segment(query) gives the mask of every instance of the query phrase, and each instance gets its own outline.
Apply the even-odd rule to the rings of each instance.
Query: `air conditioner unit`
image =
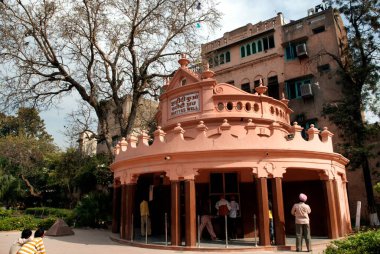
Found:
[[[307,52],[306,43],[302,43],[297,45],[296,46],[296,52],[298,57],[301,58],[306,57],[308,56]]]
[[[311,97],[313,96],[312,89],[312,87],[310,83],[306,83],[308,84],[302,84],[300,87],[301,92],[301,96],[304,98]]]

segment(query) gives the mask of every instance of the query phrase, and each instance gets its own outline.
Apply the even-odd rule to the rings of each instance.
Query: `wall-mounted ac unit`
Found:
[[[310,83],[306,84],[302,84],[300,87],[301,91],[301,96],[304,98],[312,97],[313,95],[312,91],[312,87]]]
[[[296,46],[296,52],[298,57],[301,58],[306,57],[308,56],[307,52],[306,43],[302,43],[297,45]]]

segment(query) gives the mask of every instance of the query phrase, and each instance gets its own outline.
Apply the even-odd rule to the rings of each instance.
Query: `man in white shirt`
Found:
[[[231,198],[230,204],[231,208],[229,214],[229,230],[230,228],[229,237],[232,239],[237,239],[237,218],[239,211],[239,205],[237,201],[236,203],[235,196],[231,196],[230,200]]]
[[[218,219],[220,227],[222,229],[223,234],[221,238],[221,239],[225,239],[226,235],[226,230],[225,232],[226,226],[226,219],[231,209],[230,203],[226,200],[224,195],[220,195],[220,200],[216,203],[215,207],[217,210]]]
[[[301,193],[299,197],[300,202],[293,205],[291,212],[291,214],[295,216],[296,236],[296,251],[298,252],[302,251],[302,239],[305,238],[305,240],[308,252],[311,252],[311,240],[310,233],[309,216],[308,216],[311,212],[309,205],[305,204],[307,197],[305,194]]]

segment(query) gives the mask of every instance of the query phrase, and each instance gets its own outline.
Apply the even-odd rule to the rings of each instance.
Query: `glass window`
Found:
[[[226,173],[224,174],[225,180],[225,193],[237,193],[238,191],[238,180],[237,173]]]
[[[219,55],[219,62],[220,64],[224,64],[225,62],[225,58],[224,53],[223,53]]]
[[[269,46],[268,42],[268,38],[266,37],[265,37],[261,40],[263,40],[263,44],[264,50],[267,50]]]
[[[247,46],[246,44],[246,48],[247,56],[251,55],[251,47],[249,43]]]
[[[268,78],[268,88],[267,92],[268,96],[272,97],[276,99],[279,99],[279,86],[277,76],[273,76]]]
[[[210,176],[210,193],[221,194],[224,192],[223,181],[223,174],[221,173],[211,173]]]
[[[262,50],[262,42],[263,41],[259,40],[257,42],[257,52],[261,52]]]
[[[210,69],[211,68],[214,66],[213,63],[213,58],[209,58],[208,61]]]
[[[219,59],[218,55],[215,55],[214,58],[214,66],[218,66],[219,64]]]
[[[241,57],[244,58],[245,56],[245,48],[243,45],[241,48]]]
[[[309,79],[306,79],[302,80],[290,81],[286,82],[286,88],[288,99],[293,99],[302,97],[301,96],[301,85],[306,84],[310,84],[311,80]]]
[[[210,173],[210,199],[212,203],[211,207],[212,209],[213,214],[216,214],[215,203],[219,200],[221,195],[225,195],[226,199],[230,201],[231,196],[235,196],[235,197],[238,201],[240,197],[239,194],[239,183],[238,174],[235,172],[231,172],[229,173]]]
[[[269,43],[269,48],[274,48],[275,47],[274,36],[272,35],[268,37]]]
[[[256,43],[254,42],[252,42],[252,54],[255,54],[257,52],[256,49]]]
[[[241,85],[241,90],[245,91],[246,92],[250,93],[250,84],[249,83],[245,83]]]
[[[226,63],[230,62],[231,58],[230,57],[230,53],[228,50],[226,53]]]

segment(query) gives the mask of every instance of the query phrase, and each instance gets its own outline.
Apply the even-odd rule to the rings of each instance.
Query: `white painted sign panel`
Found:
[[[170,102],[170,114],[172,117],[175,116],[186,114],[199,111],[200,110],[199,101],[199,92],[195,92],[187,94],[186,94],[173,99]]]

